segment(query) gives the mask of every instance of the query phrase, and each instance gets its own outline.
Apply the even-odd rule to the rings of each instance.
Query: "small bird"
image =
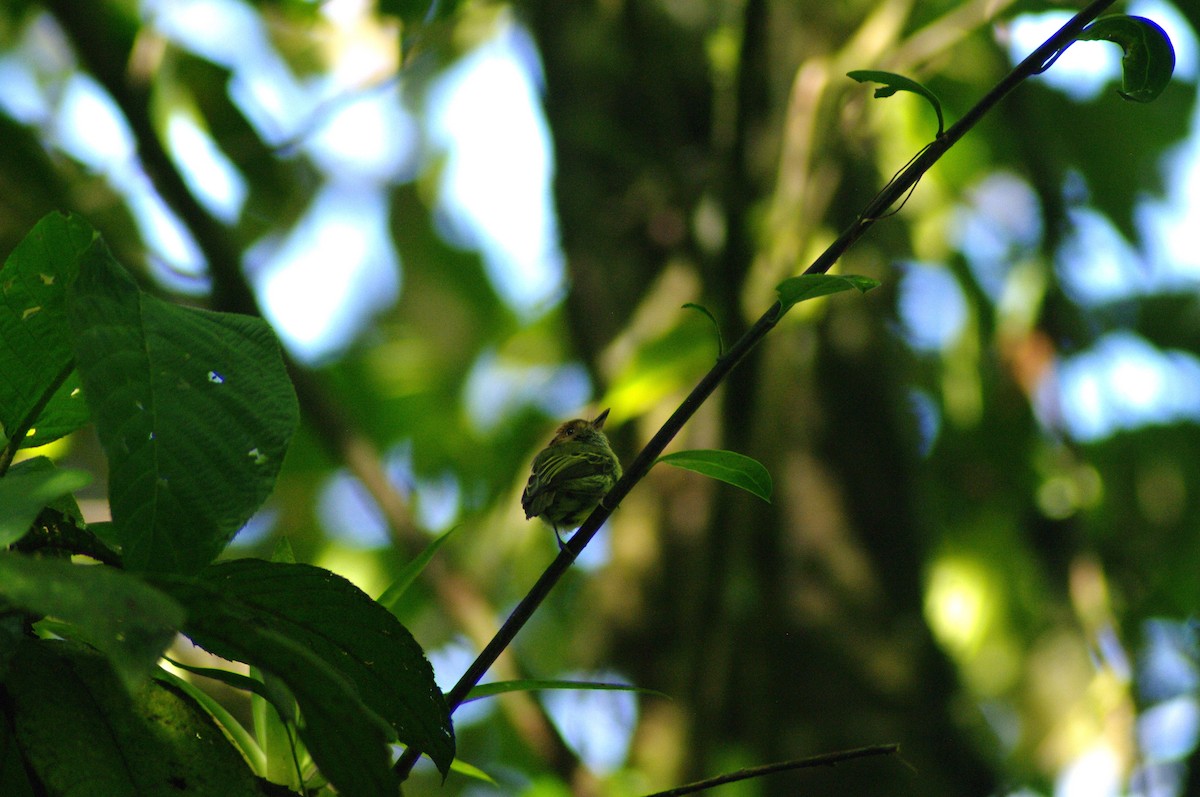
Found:
[[[579,527],[622,474],[621,466],[602,429],[609,412],[608,408],[593,420],[575,419],[562,424],[547,447],[534,457],[531,474],[521,500],[527,518],[540,517],[554,528],[560,549],[564,546],[561,530]]]

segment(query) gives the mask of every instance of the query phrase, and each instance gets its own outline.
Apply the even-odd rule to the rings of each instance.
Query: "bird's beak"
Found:
[[[591,422],[592,427],[598,430],[602,428],[611,408],[607,408]]]

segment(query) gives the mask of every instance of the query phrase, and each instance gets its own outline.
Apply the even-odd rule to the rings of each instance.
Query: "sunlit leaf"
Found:
[[[715,333],[718,346],[718,358],[724,355],[724,344],[723,337],[720,326],[713,314],[704,306],[696,303],[688,302],[681,306],[686,309],[692,309],[702,314],[712,323]]]
[[[496,784],[495,780],[480,768],[462,761],[459,759],[455,759],[451,766],[451,771],[473,779],[478,780],[492,784]]]
[[[1121,45],[1124,53],[1122,63],[1123,86],[1119,93],[1124,99],[1142,103],[1151,102],[1159,96],[1171,80],[1175,64],[1174,48],[1165,31],[1154,21],[1138,16],[1115,15],[1101,18],[1085,28],[1076,39],[1083,41],[1105,40]]]
[[[797,303],[853,289],[864,293],[880,285],[879,281],[872,278],[854,275],[806,274],[790,278],[779,284],[776,288],[781,306],[779,313],[780,317]]]
[[[734,452],[719,450],[691,450],[676,452],[659,457],[658,462],[693,471],[743,489],[769,503],[773,488],[771,476],[764,466],[754,459]]]
[[[933,92],[922,84],[912,79],[902,75],[885,71],[875,70],[853,70],[846,75],[859,82],[872,82],[884,84],[874,91],[874,98],[884,98],[889,97],[900,91],[904,91],[914,93],[923,98],[931,105],[936,114],[938,125],[937,136],[941,136],[944,130],[944,119],[940,101]]]

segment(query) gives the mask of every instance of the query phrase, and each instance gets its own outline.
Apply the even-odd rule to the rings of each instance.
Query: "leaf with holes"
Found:
[[[275,338],[265,321],[247,316],[209,312],[171,304],[141,292],[99,239],[84,253],[78,278],[68,292],[69,317],[75,336],[76,362],[110,467],[109,496],[117,538],[122,543],[125,567],[140,571],[193,573],[214,559],[263,502],[272,488],[298,418],[298,405]]]
[[[0,438],[17,433],[26,435],[18,444],[22,447],[44,445],[82,426],[88,419],[88,409],[79,390],[79,380],[71,374],[73,353],[65,300],[66,289],[77,273],[79,259],[95,239],[95,232],[80,217],[52,213],[42,219],[8,257],[0,271],[0,377]]]

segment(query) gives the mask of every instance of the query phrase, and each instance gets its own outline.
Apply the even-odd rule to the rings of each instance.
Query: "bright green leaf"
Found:
[[[451,771],[473,779],[496,785],[496,781],[484,771],[480,768],[464,762],[459,759],[455,759],[451,766]]]
[[[681,306],[685,309],[692,309],[707,317],[712,324],[715,332],[718,345],[718,358],[724,355],[724,344],[723,337],[720,326],[713,314],[704,306],[696,303],[688,302]]]
[[[260,797],[263,793],[248,766],[207,714],[177,689],[150,679],[131,693],[122,688],[103,657],[84,646],[64,641],[25,640],[5,683],[13,732],[28,767],[44,787],[44,793],[55,795],[104,795],[108,797],[134,797],[168,795],[221,795],[225,797]]]
[[[855,275],[806,274],[786,279],[776,287],[781,305],[779,316],[781,316],[797,303],[853,289],[864,293],[880,285],[879,281],[872,278]]]
[[[491,697],[510,692],[523,691],[563,690],[622,691],[668,697],[660,691],[618,683],[590,682],[564,680],[527,679],[481,683],[472,688],[463,702],[470,702]]]
[[[49,459],[38,457],[15,464],[0,482],[0,546],[7,546],[24,536],[42,508],[54,503],[91,482],[91,475],[83,471],[57,469]]]
[[[875,70],[853,70],[846,75],[859,82],[872,82],[884,84],[879,88],[875,89],[873,97],[878,98],[890,97],[899,91],[905,91],[917,94],[926,100],[933,108],[937,117],[938,125],[937,136],[942,136],[944,129],[944,119],[940,102],[934,93],[925,86],[914,80],[905,76],[885,71]]]
[[[1123,15],[1113,15],[1096,20],[1079,34],[1076,40],[1085,41],[1105,40],[1121,45],[1124,53],[1122,61],[1123,87],[1118,93],[1127,100],[1144,103],[1152,101],[1159,96],[1171,80],[1175,64],[1175,53],[1169,37],[1157,23],[1143,17]]]
[[[764,466],[752,458],[733,452],[718,450],[690,450],[668,454],[659,458],[658,462],[693,471],[727,483],[747,491],[769,503],[773,489],[771,476]]]
[[[85,254],[78,279],[68,293],[71,323],[76,335],[76,361],[110,466],[109,496],[116,533],[123,546],[125,566],[132,570],[193,573],[215,558],[269,495],[298,419],[297,402],[274,335],[262,319],[175,306],[140,291],[99,239]]]
[[[65,303],[65,291],[77,273],[79,258],[92,243],[96,233],[79,217],[52,213],[42,219],[8,257],[0,271],[0,377],[0,440],[29,427],[19,446],[24,447],[43,445],[83,425],[88,420],[88,409],[79,390],[78,378],[70,375],[73,357],[72,341]]]
[[[54,617],[70,625],[72,638],[88,643],[106,655],[116,673],[131,690],[144,682],[184,621],[184,611],[177,602],[135,576],[104,566],[79,565],[60,560],[44,559],[0,551],[0,600],[27,612]]]

